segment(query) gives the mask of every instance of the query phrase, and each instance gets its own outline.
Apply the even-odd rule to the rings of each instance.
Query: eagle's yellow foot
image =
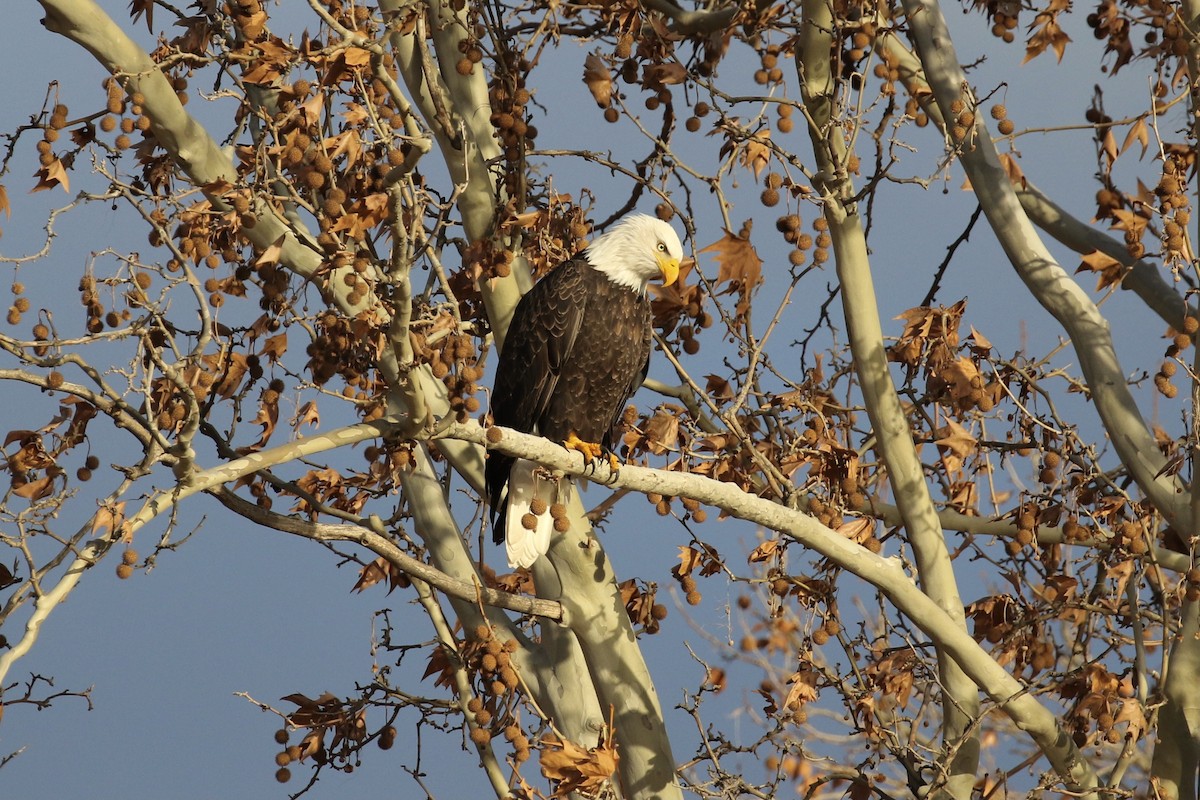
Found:
[[[611,475],[616,476],[620,469],[621,465],[620,459],[610,451],[606,450],[603,446],[597,443],[582,441],[576,434],[572,433],[562,444],[566,449],[579,452],[583,455],[585,464],[594,471],[597,460],[603,457],[607,459]]]
[[[571,433],[568,437],[562,444],[567,449],[579,452],[583,455],[585,464],[592,465],[593,461],[604,454],[604,448],[599,443],[582,441],[575,433]]]

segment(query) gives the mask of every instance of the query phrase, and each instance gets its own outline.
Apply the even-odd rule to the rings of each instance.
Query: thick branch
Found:
[[[1115,259],[1128,268],[1121,282],[1122,287],[1133,292],[1163,320],[1177,330],[1182,330],[1184,317],[1188,312],[1187,302],[1160,274],[1158,269],[1143,259],[1133,259],[1124,243],[1090,226],[1066,212],[1031,183],[1026,182],[1023,186],[1014,187],[1018,199],[1032,222],[1062,244],[1081,254],[1088,254],[1097,250]]]
[[[535,563],[535,581],[540,595],[558,599],[564,607],[566,624],[574,636],[586,667],[585,678],[594,688],[598,706],[589,698],[576,711],[583,715],[592,709],[601,713],[586,732],[593,741],[611,713],[621,757],[618,766],[626,798],[683,798],[675,776],[675,764],[658,696],[623,602],[613,569],[599,540],[595,538],[577,492],[571,491],[567,508],[571,525],[569,532],[553,536],[548,557]],[[573,664],[567,664],[569,670],[579,669]]]
[[[460,55],[457,46],[468,30],[464,11],[457,12],[444,3],[434,2],[433,7],[433,29],[427,32],[433,42],[436,61],[426,48],[425,27],[421,22],[412,32],[392,32],[390,39],[400,75],[434,136],[454,184],[458,187],[457,204],[462,216],[463,228],[470,241],[483,240],[494,233],[498,195],[489,164],[500,159],[501,152],[490,121],[491,109],[486,80],[482,68],[461,76],[454,67]],[[508,278],[487,280],[479,285],[497,341],[501,343],[520,294],[514,271]],[[400,0],[380,0],[380,8],[386,15],[400,17],[407,13],[408,4]],[[437,69],[444,62],[446,69]]]
[[[1013,187],[1022,207],[1033,223],[1062,244],[1083,255],[1097,250],[1110,256],[1129,268],[1120,285],[1135,294],[1166,323],[1180,331],[1187,306],[1185,301],[1152,264],[1142,259],[1133,259],[1123,242],[1091,226],[1064,210],[1029,181]],[[944,118],[934,99],[919,60],[894,34],[878,37],[877,42],[896,64],[910,95],[919,101],[943,136],[948,135]]]
[[[904,410],[891,378],[864,231],[846,164],[848,158],[843,127],[834,123],[835,87],[827,67],[830,60],[832,18],[831,7],[823,0],[808,0],[797,61],[801,68],[803,94],[809,115],[809,130],[823,181],[823,209],[828,222],[853,360],[880,455],[886,467],[914,556],[922,588],[960,629],[966,630],[965,616],[949,552]],[[978,737],[970,734],[981,711],[977,687],[948,654],[938,648],[939,674],[944,695],[943,738],[948,745],[957,744],[946,782],[946,794],[959,798],[970,798],[976,779],[980,748]]]
[[[233,162],[200,124],[184,109],[170,83],[153,60],[92,0],[39,0],[46,11],[45,28],[78,44],[90,53],[110,72],[121,77],[128,93],[140,92],[144,97],[143,110],[151,124],[150,131],[166,152],[170,154],[195,185],[201,188],[226,182],[237,183],[238,175]],[[318,250],[297,238],[290,226],[267,206],[258,209],[260,219],[254,227],[243,229],[243,233],[262,249],[282,241],[281,261],[301,275],[312,278],[322,265],[323,259]],[[228,208],[220,196],[208,193],[209,200],[219,209]]]
[[[1200,702],[1197,698],[1197,688],[1200,684],[1200,603],[1189,601],[1184,605],[1182,623],[1171,650],[1169,668],[1163,685],[1164,705],[1159,714],[1158,736],[1151,767],[1151,773],[1164,800],[1197,800],[1197,775],[1200,769]]]
[[[1175,476],[1165,474],[1163,458],[1130,393],[1106,321],[1090,298],[1053,258],[1022,209],[993,144],[983,114],[976,113],[975,124],[964,139],[961,158],[968,177],[1001,246],[1032,294],[1063,326],[1071,340],[1101,420],[1117,452],[1140,488],[1170,523],[1185,531],[1191,528],[1189,507],[1180,500],[1183,488]],[[904,6],[919,58],[944,116],[954,101],[973,101],[939,5],[933,0],[904,0]]]
[[[347,445],[392,434],[404,430],[404,423],[394,421],[379,420],[371,422],[361,423],[265,450],[184,476],[179,484],[170,490],[157,492],[149,498],[134,516],[130,517],[127,523],[131,530],[137,530],[166,510],[198,492],[212,489],[263,469]]]
[[[585,466],[580,455],[539,437],[495,427],[485,430],[475,423],[450,425],[437,436],[474,441],[505,454],[534,460],[544,466],[611,485],[639,492],[692,498],[721,509],[733,516],[782,533],[878,588],[936,644],[952,656],[982,691],[1035,741],[1058,773],[1074,789],[1090,789],[1098,785],[1097,777],[1059,722],[1058,717],[1047,709],[998,663],[905,573],[898,559],[878,556],[802,513],[745,492],[734,485],[693,474],[626,466],[614,476],[605,465]]]

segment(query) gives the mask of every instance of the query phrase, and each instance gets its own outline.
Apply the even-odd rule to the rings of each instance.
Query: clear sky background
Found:
[[[328,553],[315,545],[240,523],[206,496],[188,501],[180,528],[201,527],[178,553],[162,555],[155,570],[120,582],[107,561],[92,573],[48,622],[35,649],[9,677],[23,681],[31,673],[54,677],[57,689],[91,689],[92,711],[83,700],[64,698],[45,711],[10,706],[0,724],[0,756],[21,751],[0,773],[0,795],[15,798],[281,798],[303,786],[307,767],[297,767],[288,786],[276,784],[272,734],[280,725],[234,693],[244,692],[270,703],[291,692],[344,694],[370,679],[373,614],[390,605],[416,628],[413,640],[432,637],[420,612],[402,613],[412,598],[408,592],[351,594],[355,570],[337,569]],[[871,242],[884,319],[920,302],[947,243],[962,229],[976,205],[957,168],[946,183],[926,190],[886,186],[881,190]],[[1068,30],[1076,40],[1059,68],[1048,55],[1022,67],[1020,45],[998,52],[982,22],[947,6],[963,61],[974,61],[985,47],[991,55],[972,77],[985,90],[1007,83],[1001,93],[1018,128],[1080,124],[1096,79],[1097,50],[1080,18]],[[0,68],[6,77],[0,129],[9,132],[38,112],[48,83],[55,79],[73,112],[101,106],[103,71],[84,51],[40,27],[41,6],[24,0],[5,6]],[[1004,353],[1013,353],[1029,336],[1031,352],[1040,352],[1059,335],[1048,315],[1030,300],[981,222],[947,274],[939,300],[947,304],[969,297],[968,319]],[[539,122],[539,147],[596,147],[632,162],[647,150],[625,127],[605,125],[580,82],[586,49],[569,44],[534,76],[538,99],[551,113]],[[63,218],[51,256],[20,271],[35,305],[74,288],[92,253],[110,246],[148,251],[142,224],[127,213],[96,206]],[[642,640],[665,708],[679,702],[678,685],[698,685],[701,668],[685,660],[680,641],[736,637],[721,609],[736,593],[710,578],[698,610],[672,605],[664,634]],[[1017,140],[1026,174],[1067,209],[1090,220],[1096,186],[1090,133],[1025,136]],[[682,527],[660,521],[640,498],[631,498],[604,536],[619,577],[641,576],[667,587],[678,546],[688,541]],[[13,257],[40,247],[46,210],[70,200],[61,189],[27,196],[35,166],[31,136],[3,179],[14,207],[11,219],[0,218],[0,254]],[[327,771],[309,798],[418,796],[418,789],[398,768],[414,762],[410,741],[387,753],[374,753],[353,776]],[[1134,297],[1118,295],[1107,306],[1127,370],[1156,367],[1163,327]],[[441,799],[488,793],[471,755],[460,752],[451,737],[432,737],[422,763]],[[735,221],[754,216],[770,301],[771,270],[784,271],[786,251],[771,230],[776,212],[757,204],[754,182],[743,172]],[[623,199],[629,188],[596,168],[560,164],[554,169],[556,188],[569,193],[585,187]],[[756,531],[733,521],[705,526],[698,533],[732,555],[751,549]],[[37,424],[46,416],[39,396],[3,389],[8,428]],[[799,295],[778,340],[795,339],[825,296]],[[909,169],[920,175],[942,151],[932,126],[909,139],[924,149]],[[1111,115],[1119,117],[1123,92],[1129,111],[1143,106],[1145,88],[1131,79],[1109,96]],[[671,712],[677,759],[686,757],[694,743],[693,723],[680,712]],[[717,218],[698,219],[697,250],[721,237]],[[731,687],[719,709],[733,716],[755,684]],[[742,63],[748,76],[754,65],[744,52],[721,67],[725,76]],[[411,689],[418,686],[423,659],[405,665]],[[127,19],[126,1],[102,3],[117,20]],[[80,506],[62,524],[70,530],[87,516]],[[807,152],[802,125],[796,125],[794,146]],[[696,156],[718,145],[712,139],[694,143]],[[56,305],[82,315],[73,296]],[[657,400],[643,392],[635,401],[645,408]],[[1056,247],[1069,270],[1078,259]],[[700,267],[715,275],[715,264],[701,256]],[[146,27],[127,25],[144,43]],[[76,180],[83,185],[88,167],[80,163]],[[653,374],[670,378],[660,361]],[[1079,424],[1094,424],[1084,411]]]

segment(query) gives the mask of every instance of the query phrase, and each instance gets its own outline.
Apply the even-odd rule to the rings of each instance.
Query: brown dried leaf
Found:
[[[357,164],[361,157],[362,149],[362,141],[359,132],[352,128],[324,141],[329,159],[335,159],[344,153],[347,158],[346,166],[351,167]],[[364,108],[361,113],[364,122],[369,118]],[[383,194],[383,201],[386,206],[386,194]]]
[[[1112,216],[1115,220],[1112,229],[1122,230],[1140,237],[1148,225],[1150,220],[1144,209],[1140,212],[1125,208],[1118,208],[1112,210]]]
[[[771,132],[767,128],[751,137],[746,141],[741,156],[741,161],[744,166],[752,170],[756,179],[760,178],[762,172],[770,162],[771,149],[769,143]]]
[[[670,63],[647,65],[643,69],[643,84],[648,87],[658,87],[683,83],[687,77],[687,69],[681,64],[674,62]]]
[[[870,800],[874,794],[873,786],[870,780],[857,780],[851,783],[848,794],[849,800]]]
[[[978,440],[958,422],[953,419],[948,419],[946,426],[938,429],[935,433],[939,438],[935,440],[935,444],[946,448],[962,458],[966,457],[975,452],[978,446]]]
[[[260,10],[249,14],[238,14],[238,24],[246,38],[252,40],[256,39],[264,33],[267,16],[264,11]]]
[[[636,579],[629,579],[619,584],[622,600],[631,623],[644,627],[650,633],[657,632],[659,623],[653,616],[656,594],[653,585],[647,586],[645,590],[637,583]]]
[[[155,0],[130,0],[130,14],[133,22],[137,22],[138,18],[144,14],[146,21],[148,31],[153,34],[153,26],[152,19]]]
[[[1111,127],[1106,130],[1102,141],[1102,145],[1104,153],[1107,157],[1110,164],[1118,158],[1119,152],[1114,133]]]
[[[973,342],[972,347],[979,351],[986,352],[991,350],[993,346],[991,342],[971,325],[969,326],[970,332],[970,337]]]
[[[255,262],[255,266],[259,267],[269,265],[277,264],[281,256],[285,236],[281,235],[276,241],[265,249]]]
[[[435,676],[435,686],[450,688],[454,688],[456,670],[443,647],[437,646],[432,649],[427,667],[422,679]]]
[[[761,542],[749,555],[747,559],[749,563],[760,563],[773,558],[780,544],[778,538]]]
[[[406,589],[410,584],[408,577],[402,570],[380,555],[380,557],[363,567],[359,572],[359,578],[350,591],[366,591],[381,581],[388,580],[388,595],[397,589]]]
[[[362,568],[358,579],[351,590],[360,593],[382,581],[388,577],[390,570],[389,562],[382,555]]]
[[[43,477],[19,484],[14,480],[13,494],[32,501],[40,500],[54,493],[54,478],[62,473],[58,470],[49,472]]]
[[[1080,265],[1076,270],[1076,274],[1085,271],[1092,271],[1098,273],[1097,292],[1111,285],[1119,285],[1127,269],[1119,260],[1097,250],[1083,256]]]
[[[31,193],[53,188],[54,186],[61,185],[64,190],[69,193],[69,177],[65,166],[61,160],[56,159],[49,164],[44,166],[35,173],[35,177],[39,179],[38,184],[32,189]]]
[[[34,431],[22,429],[16,429],[8,432],[2,447],[6,447],[12,443],[18,441],[24,442],[32,438],[35,438],[39,435]]]
[[[318,91],[313,94],[315,95],[296,108],[307,123],[312,124],[319,121],[324,110],[326,99],[325,95],[322,91]]]
[[[315,401],[310,400],[304,403],[298,410],[296,414],[290,422],[294,430],[299,430],[299,428],[305,425],[316,427],[320,425],[320,417],[318,407]]]
[[[357,127],[362,125],[371,121],[371,115],[365,106],[352,102],[347,104],[346,109],[341,115],[343,119],[348,126]],[[347,131],[334,137],[330,137],[324,140],[325,146],[328,149],[335,146],[349,131]],[[335,157],[331,152],[330,157]]]
[[[1053,48],[1057,55],[1057,59],[1060,63],[1064,54],[1066,45],[1071,41],[1070,37],[1062,30],[1057,21],[1058,11],[1066,9],[1069,3],[1065,0],[1053,0],[1048,8],[1036,16],[1030,28],[1036,28],[1036,32],[1027,41],[1027,53],[1022,63],[1026,63],[1044,52],[1048,47]]]
[[[853,519],[840,525],[835,529],[838,534],[845,538],[861,545],[871,538],[875,528],[875,520],[872,518],[860,518],[858,519]]]
[[[1132,736],[1135,741],[1139,740],[1150,727],[1140,702],[1133,697],[1122,701],[1120,710],[1114,718],[1114,725],[1123,722],[1128,722],[1127,734]]]
[[[1105,570],[1107,578],[1116,581],[1116,588],[1114,592],[1114,596],[1119,596],[1123,595],[1126,585],[1133,576],[1135,571],[1135,564],[1133,559],[1126,560],[1110,566]]]
[[[94,515],[92,520],[91,533],[94,535],[106,530],[114,534],[124,524],[125,518],[124,512],[125,506],[124,501],[113,505],[106,505],[99,508]]]
[[[266,355],[272,364],[277,363],[287,349],[287,333],[284,331],[265,340],[263,347],[259,355]]]
[[[802,709],[804,704],[816,700],[819,695],[817,685],[820,677],[818,672],[809,668],[795,672],[787,681],[791,686],[782,706],[783,711],[794,713]]]
[[[894,698],[900,707],[905,707],[911,696],[914,683],[914,669],[917,663],[915,655],[910,650],[895,650],[868,667],[868,674],[874,684],[884,695]]]
[[[727,678],[725,670],[719,667],[708,667],[701,688],[706,689],[715,693],[720,693],[726,688],[727,682]]]
[[[610,741],[602,742],[595,748],[586,749],[568,740],[563,740],[551,734],[541,740],[540,765],[543,775],[550,780],[557,782],[552,798],[564,798],[575,792],[587,796],[598,795],[615,773],[619,759],[615,746]]]
[[[802,390],[798,389],[776,395],[770,399],[770,406],[786,410],[803,408],[807,397],[806,393]]]
[[[357,47],[349,47],[344,52],[344,57],[346,65],[350,67],[363,67],[370,65],[371,54],[368,50]]]
[[[229,353],[224,361],[216,354],[204,357],[205,366],[217,381],[212,387],[222,399],[231,399],[238,391],[239,387],[249,368],[246,355],[241,353]]]
[[[717,283],[730,283],[730,291],[735,289],[752,288],[761,281],[761,266],[763,262],[748,238],[743,238],[727,230],[722,238],[699,251],[701,253],[714,253],[719,267]]]
[[[1025,188],[1027,184],[1027,180],[1017,161],[1015,154],[1009,153],[1000,153],[999,156],[1002,166],[1010,182],[1018,187]]]
[[[727,402],[733,399],[734,393],[731,385],[728,380],[715,374],[710,374],[705,376],[706,382],[706,392],[712,399],[718,403],[722,403]]]
[[[302,740],[300,744],[300,752],[299,759],[302,761],[307,758],[312,757],[323,749],[323,741],[324,729],[317,728],[308,732]]]
[[[0,591],[20,581],[21,580],[15,576],[16,564],[14,560],[14,567],[11,569],[4,564],[0,564]]]
[[[679,421],[678,414],[668,409],[659,409],[647,423],[645,427],[645,437],[647,449],[655,455],[661,455],[669,451],[677,451],[679,444]]]
[[[1131,147],[1134,142],[1141,143],[1141,151],[1139,158],[1144,157],[1148,148],[1149,142],[1149,132],[1148,127],[1144,118],[1139,118],[1131,127],[1121,147],[1121,153],[1123,153]]]
[[[703,554],[698,550],[690,546],[679,546],[679,552],[680,564],[676,566],[673,570],[678,577],[689,575],[703,562]]]
[[[263,426],[261,438],[254,448],[259,449],[265,445],[277,426],[279,414],[279,393],[271,388],[262,393],[259,410],[251,424]]]
[[[297,710],[288,715],[288,722],[298,727],[321,727],[337,722],[342,716],[342,703],[335,695],[325,691],[320,697],[314,700],[301,693],[294,693],[285,697],[281,698],[284,702],[290,702],[298,706]]]

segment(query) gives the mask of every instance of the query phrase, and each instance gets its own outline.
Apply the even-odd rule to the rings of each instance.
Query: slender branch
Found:
[[[441,646],[451,658],[454,664],[454,678],[457,698],[461,711],[474,727],[479,727],[476,712],[471,711],[469,704],[473,696],[468,674],[461,661],[451,627],[428,584],[418,579],[414,584],[420,602],[433,624]],[[484,770],[498,798],[510,797],[508,786],[490,740],[483,743],[476,742],[472,739]]]
[[[739,7],[735,4],[710,11],[693,10],[689,11],[683,9],[671,0],[642,0],[642,5],[659,12],[671,19],[677,29],[683,33],[712,33],[728,27],[737,13]]]
[[[97,526],[97,516],[93,515],[80,528],[75,539],[81,539],[89,533],[99,534],[77,551],[76,555],[57,582],[49,590],[41,589],[37,594],[32,613],[26,622],[23,634],[0,655],[0,691],[9,672],[15,663],[28,653],[40,636],[42,626],[50,616],[70,595],[85,572],[101,560],[114,544],[129,532],[126,527],[110,519],[108,526]],[[127,477],[106,498],[101,508],[111,508],[135,481]],[[152,455],[146,455],[141,466],[144,470],[152,462]]]
[[[355,543],[386,559],[389,563],[409,576],[420,580],[446,594],[469,603],[480,603],[521,613],[562,621],[562,608],[558,603],[528,596],[510,594],[455,578],[407,554],[383,533],[381,521],[376,518],[364,520],[362,525],[339,525],[315,522],[266,510],[242,498],[226,487],[219,487],[208,492],[232,511],[260,525],[318,542],[342,541]]]

